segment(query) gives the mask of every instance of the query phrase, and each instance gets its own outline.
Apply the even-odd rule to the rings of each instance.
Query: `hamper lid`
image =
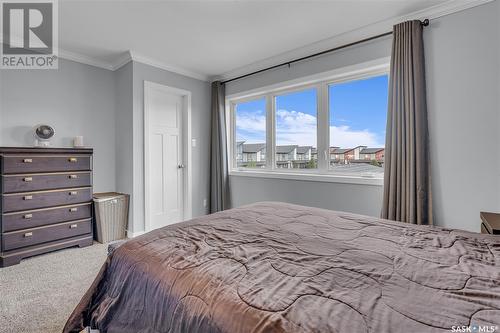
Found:
[[[93,196],[94,201],[98,201],[96,202],[102,201],[119,198],[124,196],[128,196],[128,194],[121,193],[117,192],[103,192],[101,193],[94,193]]]

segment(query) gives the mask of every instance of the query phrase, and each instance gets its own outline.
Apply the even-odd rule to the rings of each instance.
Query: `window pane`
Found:
[[[316,152],[317,142],[317,93],[315,88],[279,96],[275,97],[276,113],[276,168],[301,169],[313,169],[317,168],[317,156]]]
[[[266,100],[265,98],[257,100],[235,104],[236,140],[235,154],[237,167],[256,168],[264,168],[266,164]]]
[[[388,94],[388,75],[382,75],[371,78],[329,85],[330,136],[330,168],[334,173],[345,174],[370,175],[376,177],[383,177],[383,171]]]

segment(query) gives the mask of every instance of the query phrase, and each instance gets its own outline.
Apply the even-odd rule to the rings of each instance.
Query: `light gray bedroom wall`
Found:
[[[479,214],[481,210],[500,211],[500,132],[498,128],[500,121],[499,88],[499,15],[500,1],[496,1],[432,21],[430,26],[425,29],[425,45],[428,103],[435,220],[439,225],[475,231],[479,231]]]
[[[360,45],[351,47],[337,52],[310,60],[294,64],[289,68],[285,66],[278,69],[262,73],[258,75],[235,81],[229,83],[226,88],[226,94],[230,95],[278,83],[303,77],[331,70],[361,63],[390,56],[392,39],[389,37],[385,37],[380,39]]]
[[[0,71],[0,145],[32,145],[31,131],[34,124],[45,123],[53,125],[57,131],[52,146],[71,146],[71,139],[77,135],[84,135],[85,144],[94,148],[94,175],[95,191],[117,191],[130,194],[131,198],[129,230],[133,232],[140,232],[144,230],[144,176],[143,165],[144,161],[143,140],[143,81],[147,80],[192,92],[192,128],[193,138],[197,139],[197,146],[192,150],[193,160],[193,217],[207,213],[202,201],[208,198],[208,173],[210,122],[210,83],[190,78],[136,62],[130,62],[115,72],[61,59],[58,70]]]
[[[190,91],[192,95],[192,134],[197,143],[196,147],[192,147],[192,171],[193,195],[192,199],[193,217],[207,213],[207,208],[203,206],[203,200],[208,199],[209,181],[209,155],[210,121],[210,83],[187,77],[141,63],[133,62],[133,133],[134,138],[133,147],[133,167],[134,181],[133,216],[134,220],[133,231],[136,233],[144,230],[144,121],[143,117],[144,111],[144,98],[143,81],[150,81],[168,86]]]
[[[246,204],[262,201],[279,201],[334,210],[352,212],[372,216],[380,216],[382,192],[382,186],[362,185],[335,183],[278,179],[271,179],[252,177],[244,177],[232,176],[230,177],[233,206],[236,207]]]
[[[111,191],[115,189],[115,105],[113,72],[66,60],[60,58],[58,70],[0,70],[1,83],[0,96],[1,105],[0,126],[0,146],[29,146],[33,144],[32,130],[36,124],[45,123],[53,126],[56,132],[53,142],[53,146],[71,147],[73,136],[83,135],[85,145],[94,148],[94,183],[96,192],[105,191]]]
[[[382,186],[348,184],[278,179],[269,179],[250,177],[230,176],[232,202],[235,207],[254,202],[267,200],[288,202],[341,211],[346,211],[378,217],[380,213],[383,190]],[[284,68],[271,71],[255,76],[229,83],[226,90],[228,95],[323,72],[390,56],[391,38],[384,38],[359,46],[355,46],[333,54],[308,61],[292,65],[290,69]]]
[[[435,219],[436,224],[448,227],[479,231],[479,210],[500,211],[500,137],[498,127],[500,123],[499,86],[499,25],[500,2],[496,1],[434,20],[424,31],[431,148]],[[231,195],[235,206],[262,200],[274,200],[311,205],[323,208],[348,211],[369,215],[378,216],[381,208],[382,187],[272,179],[231,176]],[[315,59],[300,64],[230,83],[227,88],[228,95],[236,93],[390,55],[390,38],[336,52],[329,56]]]
[[[132,149],[133,145],[133,71],[132,61],[115,71],[115,85],[116,117],[115,121],[116,131],[116,145],[115,149],[116,167],[116,191],[129,194],[131,195],[131,200],[133,200],[133,153]],[[132,226],[133,206],[130,204],[129,213],[129,226]]]

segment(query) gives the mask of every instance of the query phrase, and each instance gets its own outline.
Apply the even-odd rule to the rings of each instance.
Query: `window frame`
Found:
[[[330,169],[330,130],[329,89],[330,85],[369,78],[382,75],[389,75],[389,58],[383,58],[377,60],[346,67],[300,79],[284,82],[279,84],[237,94],[226,96],[226,104],[229,168],[229,176],[239,176],[273,178],[314,181],[374,185],[383,185],[383,178],[366,175],[358,175],[352,174],[340,175]],[[277,168],[276,147],[276,97],[296,92],[307,90],[312,88],[316,89],[317,123],[317,169],[285,169]],[[266,163],[265,168],[252,168],[238,167],[236,160],[236,119],[235,108],[237,104],[261,99],[265,99],[266,111]]]

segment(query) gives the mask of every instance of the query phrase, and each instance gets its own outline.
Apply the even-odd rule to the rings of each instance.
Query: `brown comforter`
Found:
[[[184,332],[191,333],[202,332],[241,333],[254,332],[444,332],[470,325],[500,327],[500,237],[422,226],[416,226],[350,214],[280,203],[258,203],[162,228],[133,239],[121,246],[110,256],[93,284],[67,322],[64,332],[77,332],[89,325],[103,332]]]

